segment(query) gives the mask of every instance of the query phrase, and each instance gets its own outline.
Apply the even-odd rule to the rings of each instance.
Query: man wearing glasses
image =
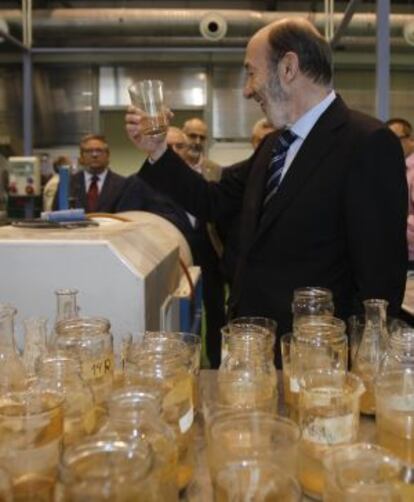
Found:
[[[89,134],[83,137],[80,142],[80,153],[79,162],[83,169],[71,177],[70,192],[70,206],[74,208],[84,208],[87,213],[102,212],[112,213],[116,211],[116,206],[119,200],[125,185],[125,178],[111,170],[109,166],[110,156],[110,152],[107,140],[103,135]],[[56,198],[54,205],[56,208]]]

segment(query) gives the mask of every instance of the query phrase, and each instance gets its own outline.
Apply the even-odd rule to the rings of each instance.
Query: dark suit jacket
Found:
[[[112,213],[116,212],[115,208],[123,192],[125,186],[126,178],[110,170],[108,170],[103,186],[99,194],[97,208],[96,212],[103,212]],[[70,205],[74,208],[83,208],[88,211],[84,171],[80,171],[71,177],[70,186]],[[55,210],[57,207],[57,199],[58,195],[56,194],[53,206]]]
[[[306,286],[323,286],[333,290],[336,315],[343,318],[362,309],[361,300],[369,298],[388,299],[390,315],[398,314],[405,289],[407,260],[406,230],[407,190],[403,153],[397,138],[379,121],[347,108],[339,96],[319,119],[300,148],[277,192],[271,200],[263,218],[260,218],[266,173],[275,139],[275,133],[269,135],[251,157],[218,183],[208,183],[184,165],[172,151],[168,150],[154,165],[146,164],[141,172],[143,178],[169,194],[189,211],[199,217],[213,221],[240,213],[241,223],[241,244],[236,273],[231,293],[232,315],[263,315],[277,320],[279,335],[291,328],[291,304],[294,288]]]

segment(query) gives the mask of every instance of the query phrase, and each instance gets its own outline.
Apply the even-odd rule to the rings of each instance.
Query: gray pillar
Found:
[[[390,0],[377,0],[377,23],[376,46],[376,114],[379,119],[384,121],[389,118],[390,88],[390,4]]]
[[[22,55],[23,59],[23,148],[25,156],[29,156],[32,154],[33,144],[33,98],[32,75],[32,56],[30,50],[24,50]]]

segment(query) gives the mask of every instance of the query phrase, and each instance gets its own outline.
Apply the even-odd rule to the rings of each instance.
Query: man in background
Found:
[[[412,271],[414,268],[414,141],[412,125],[406,119],[400,118],[393,118],[387,121],[387,125],[394,133],[399,138],[404,154],[406,166],[406,174],[409,194],[408,207],[407,234],[409,257],[409,267]]]
[[[221,270],[219,253],[216,248],[218,240],[215,228],[204,221],[196,218],[192,214],[186,213],[193,229],[186,236],[193,255],[194,264],[200,266],[202,275],[202,286],[206,323],[206,349],[211,368],[218,368],[220,364],[221,350],[221,336],[220,329],[226,323],[224,280]],[[174,150],[188,165],[192,158],[190,142],[182,130],[175,127],[169,127],[166,139],[168,146]]]
[[[206,156],[205,149],[208,136],[208,131],[207,124],[199,118],[191,118],[185,122],[182,129],[188,139],[189,148],[186,161],[193,169],[201,174],[207,181],[218,181],[221,176],[221,167],[216,163],[210,160]]]
[[[108,143],[106,139],[103,135],[93,134],[88,134],[83,137],[80,142],[80,150],[79,163],[83,169],[71,176],[70,185],[70,206],[74,208],[84,208],[87,213],[102,212],[113,213],[120,198],[125,185],[125,177],[114,172],[110,167],[110,152]],[[57,202],[55,197],[54,207],[57,208]]]

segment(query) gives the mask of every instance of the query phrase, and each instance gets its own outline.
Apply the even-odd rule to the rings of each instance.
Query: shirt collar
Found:
[[[335,99],[336,97],[335,92],[332,90],[323,100],[309,110],[296,121],[290,128],[297,136],[303,140],[305,140],[307,136],[317,121]]]
[[[86,184],[92,181],[93,174],[89,172],[85,169],[84,172]],[[108,171],[108,169],[105,169],[105,170],[95,176],[98,176],[98,182],[104,181]]]

